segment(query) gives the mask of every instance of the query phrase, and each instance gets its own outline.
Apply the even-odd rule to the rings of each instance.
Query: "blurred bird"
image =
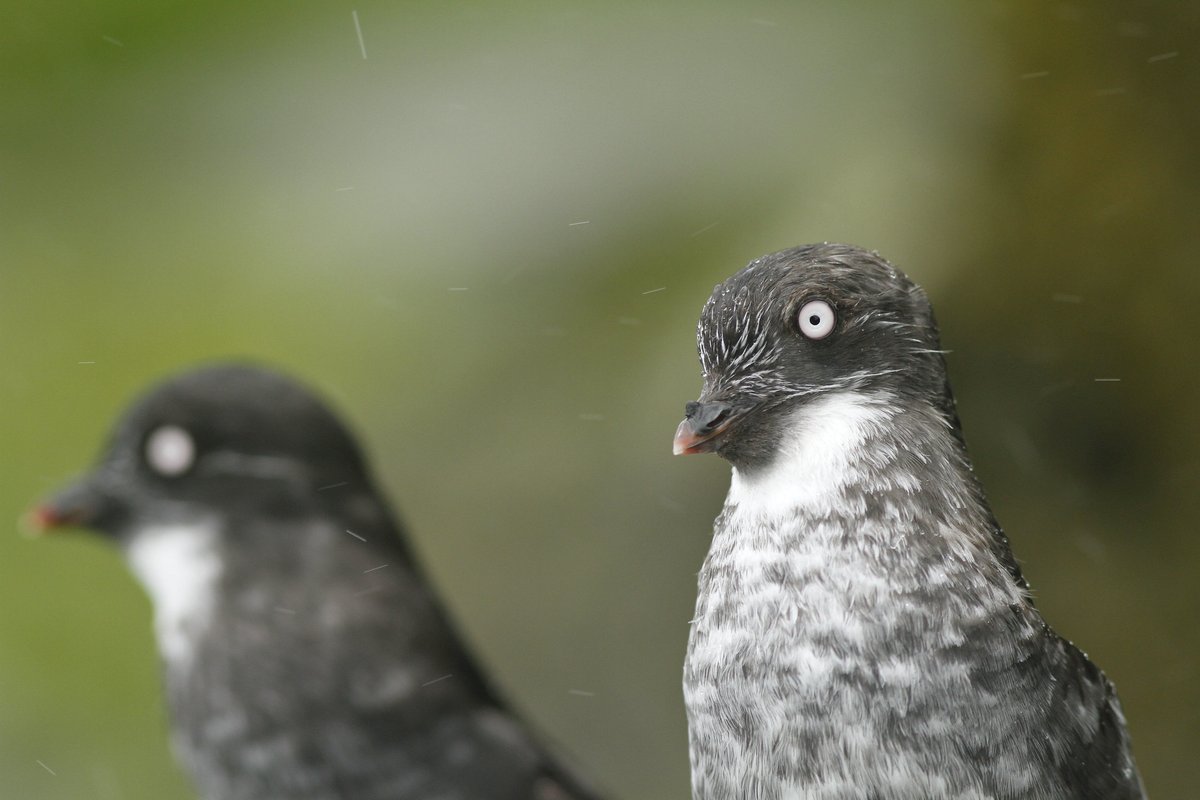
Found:
[[[684,671],[694,796],[700,800],[810,798],[1136,798],[1145,796],[1130,750],[1124,717],[1112,684],[1084,653],[1055,633],[1036,610],[1021,571],[973,473],[962,437],[932,310],[922,290],[876,254],[845,245],[819,243],[765,256],[717,287],[702,311],[697,338],[705,385],[698,401],[689,403],[674,440],[675,454],[714,452],[732,463],[731,486],[703,567]]]
[[[31,512],[39,529],[82,525],[113,539],[152,599],[157,642],[164,665],[174,749],[207,800],[572,800],[596,796],[545,751],[491,689],[460,642],[373,483],[357,444],[338,418],[306,389],[279,374],[246,366],[218,366],[182,374],[151,390],[126,412],[94,471]]]

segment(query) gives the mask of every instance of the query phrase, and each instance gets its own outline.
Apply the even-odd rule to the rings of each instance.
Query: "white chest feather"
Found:
[[[142,530],[132,538],[126,553],[131,568],[145,588],[153,604],[155,631],[160,651],[165,661],[176,662],[188,660],[196,637],[209,622],[214,608],[221,565],[216,546],[216,531],[208,525],[180,525]]]
[[[769,468],[747,474],[734,469],[725,514],[705,566],[689,656],[694,663],[723,663],[734,653],[759,653],[762,659],[777,660],[811,678],[820,678],[839,666],[833,653],[810,649],[806,636],[833,632],[850,646],[861,643],[873,607],[887,602],[888,578],[858,550],[846,546],[847,537],[887,537],[887,531],[848,530],[842,520],[845,510],[844,486],[863,481],[862,466],[849,455],[892,416],[888,404],[857,395],[834,395],[806,407],[796,421],[776,460]],[[798,525],[806,530],[798,537]]]
[[[896,412],[884,398],[872,398],[850,392],[830,396],[805,406],[794,420],[788,438],[782,443],[777,459],[767,468],[748,474],[733,470],[727,505],[736,506],[738,515],[777,518],[797,509],[802,509],[817,517],[835,509],[841,487],[861,479],[861,471],[851,459],[851,454],[869,437],[888,423]]]
[[[920,441],[895,435],[899,410],[884,398],[842,393],[805,405],[794,419],[777,457],[768,468],[747,472],[734,470],[727,502],[700,577],[700,591],[684,670],[695,788],[698,798],[725,797],[729,786],[759,797],[860,797],[853,787],[888,786],[899,796],[945,796],[919,759],[893,757],[896,723],[913,706],[967,691],[968,671],[959,663],[936,664],[936,653],[964,643],[964,632],[1019,599],[1015,585],[975,582],[964,596],[940,591],[951,581],[973,581],[974,560],[991,556],[960,528],[922,511],[936,485],[924,486],[911,465],[928,462]],[[930,730],[957,724],[930,702],[931,711],[919,720]]]

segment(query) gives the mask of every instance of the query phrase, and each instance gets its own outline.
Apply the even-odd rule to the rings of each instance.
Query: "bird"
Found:
[[[683,673],[693,797],[697,800],[870,800],[954,798],[1125,799],[1146,796],[1133,758],[1125,716],[1111,681],[1079,648],[1056,633],[1043,618],[968,457],[932,306],[923,290],[877,253],[847,244],[818,242],[762,256],[716,287],[702,310],[696,337],[704,384],[698,400],[687,404],[672,445],[675,454],[714,453],[732,465],[730,486],[702,566]]]
[[[596,791],[549,753],[492,687],[463,644],[381,494],[352,432],[312,390],[279,372],[253,364],[221,362],[169,377],[136,400],[116,424],[106,449],[91,472],[34,508],[30,523],[42,531],[74,526],[92,529],[116,545],[150,597],[165,685],[173,750],[205,800],[595,800]]]

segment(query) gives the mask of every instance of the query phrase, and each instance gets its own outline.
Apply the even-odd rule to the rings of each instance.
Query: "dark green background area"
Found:
[[[993,504],[1052,624],[1087,650],[1118,683],[1148,788],[1156,798],[1190,798],[1200,777],[1200,639],[1198,354],[1200,339],[1200,5],[1193,3],[758,3],[496,4],[7,2],[0,12],[0,517],[14,522],[0,542],[0,797],[172,800],[191,796],[168,753],[147,601],[112,550],[84,534],[35,541],[18,537],[15,521],[29,503],[89,463],[123,404],[154,379],[198,362],[238,355],[280,366],[319,387],[357,428],[434,579],[499,683],[532,720],[614,795],[635,800],[687,797],[686,728],[678,683],[698,570],[729,476],[717,458],[672,459],[670,435],[700,383],[693,338],[696,314],[714,284],[758,255],[812,240],[845,240],[876,248],[926,287],[937,309],[968,440]]]

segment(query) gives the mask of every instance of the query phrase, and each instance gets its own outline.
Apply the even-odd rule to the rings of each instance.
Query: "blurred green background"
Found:
[[[1146,784],[1155,798],[1191,798],[1200,775],[1200,579],[1198,542],[1200,277],[1200,7],[1195,3],[606,3],[471,4],[347,2],[5,2],[0,8],[0,518],[15,520],[29,503],[90,463],[116,413],[148,383],[195,362],[244,355],[279,366],[317,385],[357,427],[428,568],[485,661],[522,710],[612,794],[637,800],[687,797],[686,734],[679,679],[697,572],[729,478],[724,462],[670,457],[671,432],[700,383],[692,336],[697,312],[714,284],[758,255],[813,240],[845,240],[876,248],[926,286],[935,303],[974,461],[1051,623],[1082,645],[1118,683]],[[0,797],[165,800],[191,796],[168,754],[147,602],[113,551],[83,534],[33,542],[18,535],[0,536]]]

